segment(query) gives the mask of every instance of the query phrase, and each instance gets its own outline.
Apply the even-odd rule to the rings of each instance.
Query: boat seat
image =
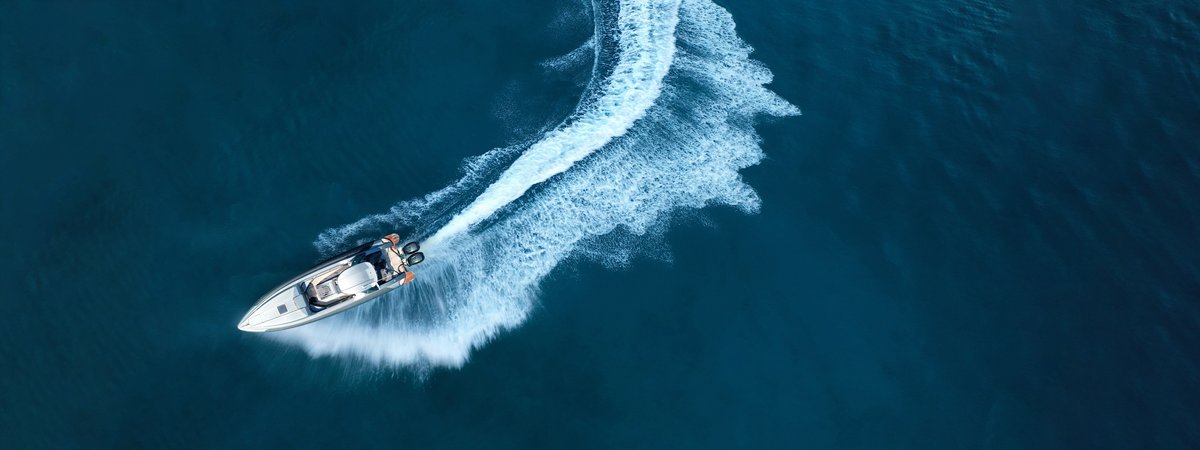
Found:
[[[304,289],[305,293],[305,297],[309,304],[321,306],[327,306],[342,300],[350,295],[343,293],[337,284],[337,277],[351,266],[343,265],[321,275],[309,282],[305,283]]]
[[[352,266],[342,267],[315,278],[305,288],[305,293],[309,304],[322,307],[326,307],[353,297],[355,295],[377,288],[378,277],[371,262],[361,262]]]
[[[337,285],[336,279],[331,279],[317,286],[316,291],[318,298],[325,299],[341,293],[341,291]]]

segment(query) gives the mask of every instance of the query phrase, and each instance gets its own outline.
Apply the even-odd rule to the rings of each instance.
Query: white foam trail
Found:
[[[642,116],[658,96],[674,53],[674,32],[678,17],[678,0],[654,2],[622,2],[617,23],[621,48],[617,66],[605,83],[598,100],[585,105],[577,114],[577,118],[553,130],[526,151],[481,195],[425,242],[430,247],[436,247],[445,240],[488,218],[498,210],[518,198],[534,185],[566,170],[575,163],[624,133]]]
[[[578,47],[564,55],[544,61],[540,63],[543,67],[549,70],[561,70],[583,63],[586,59],[591,59],[595,50],[595,43],[594,38],[590,38]]]
[[[489,169],[522,147],[507,147],[494,149],[482,155],[467,159],[464,163],[462,169],[464,176],[451,185],[429,194],[419,199],[404,201],[393,206],[388,212],[365,217],[352,223],[326,230],[319,234],[314,243],[323,254],[331,255],[354,245],[378,237],[375,235],[389,233],[399,228],[404,229],[427,226],[422,220],[432,220],[441,210],[452,204],[453,200],[467,192],[486,177]],[[425,230],[417,229],[413,234],[417,236],[426,235]]]
[[[762,86],[772,80],[768,69],[749,59],[750,48],[737,38],[729,14],[708,0],[628,0],[619,2],[615,39],[617,59],[608,78],[593,81],[599,95],[589,97],[572,117],[528,148],[488,187],[425,242],[431,256],[419,267],[417,283],[336,317],[271,336],[301,345],[311,356],[336,355],[380,365],[422,368],[463,365],[473,348],[483,344],[499,331],[519,326],[532,310],[539,282],[569,256],[600,257],[605,263],[618,264],[646,241],[635,236],[663,230],[673,211],[722,203],[754,212],[759,206],[757,194],[741,180],[738,171],[763,159],[752,124],[758,115],[788,115],[800,112]],[[476,186],[502,157],[493,155],[470,168],[464,180],[424,199],[400,204],[390,212],[322,233],[317,245],[324,247],[370,237],[362,234],[373,227],[438,221],[447,205]],[[610,24],[597,12],[597,26]],[[606,42],[596,39],[597,53]]]

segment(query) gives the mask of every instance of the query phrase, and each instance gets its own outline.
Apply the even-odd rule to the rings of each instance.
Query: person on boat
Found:
[[[411,282],[415,277],[414,273],[407,270],[406,266],[402,261],[405,259],[400,250],[397,246],[400,242],[400,236],[397,234],[389,234],[380,240],[386,245],[382,250],[386,256],[389,266],[391,266],[398,276],[402,276],[404,279],[401,283],[401,285]],[[382,285],[386,280],[381,279],[380,284]],[[388,277],[388,281],[392,278]]]
[[[398,244],[399,246],[400,240],[400,235],[392,233],[388,235],[381,239],[382,243],[389,244],[394,250]]]

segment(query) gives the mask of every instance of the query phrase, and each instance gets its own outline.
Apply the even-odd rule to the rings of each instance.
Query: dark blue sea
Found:
[[[0,283],[0,448],[326,448],[1169,449],[1200,446],[1200,2],[1014,1],[598,0],[269,2],[0,0]],[[246,333],[236,325],[258,298],[328,255],[394,231],[423,243],[427,257],[411,286],[327,320],[278,333]]]

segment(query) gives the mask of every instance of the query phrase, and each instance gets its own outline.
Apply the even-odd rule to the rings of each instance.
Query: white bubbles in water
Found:
[[[800,112],[763,86],[771,81],[771,71],[749,58],[751,49],[736,36],[731,15],[708,0],[660,1],[620,1],[617,29],[618,61],[607,79],[592,84],[600,89],[566,121],[524,150],[488,187],[426,240],[428,260],[416,268],[418,281],[387,296],[326,320],[273,335],[281,340],[298,344],[313,356],[340,356],[377,365],[416,368],[463,365],[471,351],[504,330],[518,327],[532,310],[540,281],[569,256],[595,258],[610,266],[624,264],[636,250],[661,241],[646,237],[664,234],[669,219],[680,211],[721,204],[756,212],[761,202],[753,189],[742,181],[739,170],[762,161],[763,156],[753,124],[756,117],[794,115]],[[468,168],[466,176],[454,185],[420,199],[397,204],[391,211],[323,232],[316,243],[326,252],[371,237],[362,235],[369,230],[441,220],[439,208],[470,191],[507,154],[497,149]]]

